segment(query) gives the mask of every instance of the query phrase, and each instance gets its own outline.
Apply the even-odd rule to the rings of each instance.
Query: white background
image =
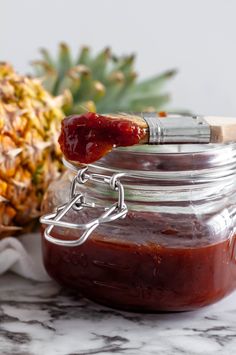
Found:
[[[142,77],[152,75],[166,69],[179,68],[178,76],[168,85],[173,95],[172,108],[187,108],[197,113],[206,114],[236,115],[236,0],[82,0],[0,0],[0,60],[7,60],[13,63],[21,72],[30,72],[29,61],[38,58],[37,49],[43,46],[48,47],[55,53],[58,42],[65,40],[72,46],[74,54],[80,45],[85,44],[91,45],[95,51],[111,44],[116,54],[121,54],[134,52],[138,53],[137,69]]]

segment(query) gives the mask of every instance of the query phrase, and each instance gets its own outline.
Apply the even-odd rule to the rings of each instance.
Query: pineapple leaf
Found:
[[[72,64],[72,62],[70,56],[70,52],[69,48],[66,43],[61,43],[59,47],[59,52],[57,64],[58,77],[55,83],[55,85],[52,92],[55,96],[59,94],[60,93],[59,91],[60,83],[64,76],[70,68]]]
[[[50,74],[51,71],[55,71],[54,70],[48,63],[43,60],[35,60],[37,61],[32,61],[31,64],[33,67],[35,71],[36,76],[39,77],[44,77],[42,76],[46,75]]]
[[[159,92],[169,79],[170,79],[176,75],[176,70],[170,70],[149,79],[144,80],[140,82],[133,86],[129,93],[130,97],[130,101],[132,99],[136,99],[145,97],[149,97],[149,96]]]
[[[90,101],[81,102],[75,105],[74,104],[73,111],[71,112],[78,114],[86,112],[96,112],[96,107],[93,101],[89,100]]]
[[[102,83],[98,81],[94,81],[93,84],[93,92],[91,93],[93,101],[97,102],[103,98],[106,92],[106,88],[105,87]]]
[[[52,72],[48,72],[43,78],[43,84],[46,89],[51,92],[52,92],[55,86],[57,79],[57,75],[55,71],[50,71]]]
[[[101,113],[116,111],[119,106],[117,99],[122,90],[124,85],[124,81],[119,81],[121,82],[114,82],[113,85],[110,85],[108,90],[107,91],[102,101],[97,102],[97,111]]]
[[[109,60],[111,56],[111,52],[109,48],[105,48],[105,49],[101,51],[93,61],[91,64],[91,70],[93,75],[96,80],[100,81],[104,81],[106,76],[107,66]]]
[[[73,95],[74,101],[75,102],[79,101],[83,101],[91,99],[90,93],[92,89],[93,83],[91,73],[90,71],[80,71],[82,72],[78,73],[80,77],[80,89]]]
[[[79,56],[75,64],[75,65],[82,64],[88,66],[90,65],[90,60],[91,62],[90,55],[90,51],[89,47],[85,46],[83,48],[82,46],[81,52],[80,50]]]
[[[135,55],[122,56],[118,57],[111,52],[110,48],[106,48],[101,51],[95,56],[91,55],[89,47],[83,46],[76,60],[72,60],[69,47],[65,43],[61,43],[59,49],[57,61],[53,59],[47,50],[41,50],[43,61],[34,64],[34,68],[36,75],[42,77],[44,86],[54,95],[62,94],[65,89],[69,90],[73,99],[65,109],[66,115],[76,111],[83,112],[89,108],[96,109],[102,113],[116,111],[132,111],[137,110],[142,111],[151,107],[156,110],[160,110],[169,99],[168,95],[163,94],[163,86],[176,74],[176,70],[170,70],[155,76],[151,78],[136,82],[137,75],[134,67],[135,59]]]
[[[146,109],[153,108],[154,110],[158,110],[162,109],[165,104],[169,102],[170,98],[171,97],[167,94],[162,94],[164,95],[157,95],[157,96],[138,98],[140,99],[130,101],[129,104],[133,109],[135,111],[141,111],[145,108]]]
[[[123,100],[125,100],[126,95],[127,95],[129,99],[129,92],[135,82],[137,75],[136,73],[132,72],[130,73],[125,78],[125,82],[116,99],[116,102],[119,103]]]
[[[76,75],[70,71],[63,77],[63,78],[60,83],[58,88],[58,92],[61,94],[62,93],[69,87],[72,95],[74,97],[80,88],[81,80],[79,75]]]
[[[61,43],[59,49],[58,64],[59,76],[61,77],[71,68],[72,64],[72,62],[69,48],[66,43]]]
[[[53,68],[54,66],[55,68],[55,63],[51,56],[49,52],[46,48],[41,48],[40,51],[45,62]]]
[[[113,59],[114,63],[118,63],[115,66],[113,71],[121,71],[124,75],[128,75],[131,71],[133,71],[134,62],[135,58],[135,55],[132,55],[121,58],[122,59],[113,56]]]

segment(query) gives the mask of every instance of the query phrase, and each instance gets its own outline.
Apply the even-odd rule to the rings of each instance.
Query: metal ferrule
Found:
[[[169,115],[163,118],[159,117],[157,113],[141,113],[140,115],[147,123],[149,130],[149,144],[184,143],[210,143],[210,127],[208,123],[202,117],[198,116],[189,116],[173,115]]]

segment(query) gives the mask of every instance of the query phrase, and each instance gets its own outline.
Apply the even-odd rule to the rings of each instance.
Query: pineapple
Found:
[[[6,63],[0,63],[0,179],[0,237],[22,231],[40,214],[40,205],[42,196],[50,181],[58,177],[61,169],[61,165],[59,160],[60,152],[57,141],[60,128],[60,123],[64,115],[61,108],[65,100],[63,96],[54,97],[45,90],[38,79],[34,79],[24,76],[18,75],[10,65]]]
[[[41,49],[42,59],[32,63],[35,70],[35,75],[43,79],[43,85],[55,96],[63,93],[64,89],[69,89],[73,98],[69,105],[64,106],[64,114],[81,113],[88,111],[104,113],[113,112],[148,111],[157,111],[162,110],[169,101],[169,95],[162,92],[164,84],[175,75],[176,71],[172,70],[165,72],[144,81],[137,82],[137,75],[134,69],[134,62],[135,58],[134,55],[118,57],[114,56],[109,48],[104,49],[93,58],[88,47],[83,47],[80,52],[77,58],[73,61],[69,48],[65,43],[61,43],[59,47],[59,52],[58,57],[54,60],[46,49]]]

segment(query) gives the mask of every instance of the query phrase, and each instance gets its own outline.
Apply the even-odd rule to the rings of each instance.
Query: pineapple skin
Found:
[[[63,107],[64,111],[67,115],[75,113],[81,113],[89,111],[103,113],[113,112],[158,111],[165,110],[171,96],[163,90],[165,86],[176,74],[176,70],[169,70],[142,81],[137,81],[137,74],[134,68],[135,62],[135,56],[131,55],[118,57],[111,52],[110,48],[106,48],[93,57],[89,47],[84,46],[79,52],[76,58],[72,58],[71,52],[69,46],[65,43],[60,43],[58,50],[58,55],[54,59],[46,49],[41,49],[42,59],[38,60],[32,62],[35,76],[41,78],[45,88],[54,95],[59,95],[67,88],[71,94],[72,99],[69,104]]]
[[[29,228],[40,215],[40,206],[42,197],[50,182],[58,178],[62,168],[60,161],[61,154],[57,140],[60,128],[60,124],[64,115],[61,108],[65,101],[64,96],[54,97],[45,90],[41,84],[40,80],[31,78],[17,74],[14,70],[12,66],[7,63],[0,63],[0,237],[20,233]]]

